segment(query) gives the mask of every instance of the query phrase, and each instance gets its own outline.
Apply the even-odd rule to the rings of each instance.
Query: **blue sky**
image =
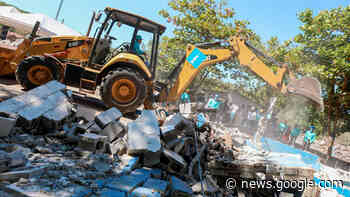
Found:
[[[240,19],[245,19],[251,22],[250,27],[262,37],[264,41],[268,40],[271,36],[278,36],[280,40],[287,40],[298,34],[300,24],[297,18],[297,13],[307,8],[309,8],[317,13],[321,10],[350,5],[350,0],[296,0],[292,1],[274,0],[227,0],[229,7],[235,8],[236,16]],[[107,6],[116,8],[144,16],[167,26],[167,31],[164,35],[170,35],[173,28],[166,20],[158,15],[158,11],[168,7],[168,0],[64,0],[63,6],[59,18],[60,20],[64,19],[64,23],[70,27],[84,34],[86,33],[93,10],[100,10]],[[15,5],[25,10],[32,12],[36,12],[45,14],[55,19],[57,10],[60,0],[4,0],[4,1]],[[121,32],[118,40],[128,39],[128,32]]]

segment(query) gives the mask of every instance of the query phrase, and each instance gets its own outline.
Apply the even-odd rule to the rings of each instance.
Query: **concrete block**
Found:
[[[96,134],[91,133],[87,133],[85,134],[81,134],[79,135],[81,138],[78,144],[78,147],[84,150],[88,150],[92,152],[99,153],[104,153],[105,151],[107,140],[107,136],[96,135]]]
[[[184,118],[180,113],[176,113],[176,114],[171,115],[167,117],[162,126],[175,125],[179,124],[180,122],[184,120]]]
[[[147,152],[156,153],[160,152],[161,147],[160,138],[158,134],[157,134],[159,131],[159,127],[155,127],[154,124],[141,121],[136,121],[128,123],[128,153],[131,154],[145,153]]]
[[[178,178],[174,176],[171,176],[170,179],[171,188],[171,192],[172,196],[187,196],[189,197],[193,195],[193,193],[192,188],[188,186],[185,182]]]
[[[0,137],[8,136],[12,130],[16,123],[17,119],[10,118],[0,117],[0,129],[1,127],[0,133]]]
[[[203,183],[203,188],[205,193],[208,194],[212,194],[218,191],[217,188],[212,185],[211,184],[208,180],[204,180]],[[201,183],[199,182],[195,184],[192,187],[192,191],[196,193],[200,193],[201,191]]]
[[[23,152],[21,150],[18,150],[14,151],[10,153],[9,154],[10,160],[9,167],[14,167],[25,166],[28,160],[27,159]]]
[[[0,179],[1,181],[16,180],[21,178],[25,178],[28,179],[35,176],[43,174],[47,169],[46,165],[45,167],[40,167],[28,170],[18,171],[14,171],[3,173],[0,174]]]
[[[127,155],[122,155],[120,158],[121,161],[119,162],[118,166],[116,166],[113,170],[115,173],[120,174],[128,174],[133,170],[136,168],[139,163],[139,157],[134,157]]]
[[[150,188],[140,187],[137,188],[132,192],[130,196],[133,197],[162,197],[163,195],[159,194],[161,193]]]
[[[126,193],[124,192],[122,192],[120,191],[107,188],[104,188],[99,194],[100,197],[126,197]]]
[[[113,107],[109,109],[103,112],[102,112],[95,117],[95,121],[101,128],[105,128],[107,125],[113,121],[119,120],[122,116],[122,114],[117,108]]]
[[[146,178],[147,179],[151,177],[151,171],[150,169],[142,168],[138,168],[140,169],[136,169],[131,172],[130,175],[141,176]]]
[[[148,179],[147,180],[143,186],[143,187],[152,189],[160,193],[161,195],[162,193],[162,196],[166,194],[168,189],[169,183],[169,182],[162,180],[150,178]]]
[[[142,114],[136,119],[139,120],[150,123],[156,126],[159,126],[158,119],[155,111],[153,110],[144,110],[140,113]]]
[[[122,155],[126,153],[127,153],[127,145],[122,138],[120,138],[112,142],[105,144],[107,145],[106,149],[107,147],[107,153],[112,154]]]
[[[181,155],[177,154],[177,153],[167,149],[164,149],[163,152],[166,158],[168,158],[170,162],[175,164],[182,168],[182,169],[186,168],[187,164],[185,160],[183,159]]]
[[[158,179],[161,179],[162,177],[162,170],[156,168],[152,168],[151,171],[151,177]]]
[[[109,142],[111,142],[117,138],[121,137],[125,135],[126,130],[122,124],[118,121],[113,121],[107,125],[101,132],[100,134],[108,137]]]
[[[106,186],[108,188],[113,189],[127,193],[127,195],[130,195],[133,190],[138,187],[142,185],[146,180],[144,177],[133,175],[125,175],[111,180]]]

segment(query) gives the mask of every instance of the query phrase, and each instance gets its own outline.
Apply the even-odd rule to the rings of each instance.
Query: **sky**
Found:
[[[292,38],[299,33],[299,28],[300,24],[297,18],[297,14],[308,7],[316,13],[322,10],[336,8],[340,6],[346,6],[350,4],[350,0],[296,0],[292,1],[276,0],[227,0],[228,6],[234,8],[237,18],[247,20],[251,23],[249,27],[251,28],[266,41],[273,36],[277,36],[281,42]],[[63,5],[58,18],[60,22],[64,18],[64,24],[81,33],[85,34],[87,30],[93,11],[102,10],[107,6],[131,12],[148,18],[166,26],[167,28],[165,35],[171,36],[171,33],[174,27],[158,14],[159,10],[168,8],[168,0],[63,0]],[[6,2],[14,5],[24,10],[35,13],[43,13],[55,19],[60,0],[3,0]],[[125,39],[129,39],[130,33],[123,29],[118,35],[118,39],[120,42]]]

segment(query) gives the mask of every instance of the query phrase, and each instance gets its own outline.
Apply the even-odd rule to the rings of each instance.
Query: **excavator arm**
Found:
[[[323,111],[323,101],[321,95],[321,87],[318,80],[308,77],[296,80],[292,72],[288,72],[292,81],[287,85],[283,84],[283,79],[287,70],[287,66],[282,66],[271,58],[266,56],[252,46],[240,37],[234,36],[227,41],[203,44],[199,45],[188,45],[186,49],[186,54],[181,63],[183,66],[181,70],[178,74],[175,82],[172,86],[169,91],[166,89],[162,89],[160,96],[160,102],[173,102],[179,99],[181,95],[202,69],[206,68],[207,66],[222,62],[234,57],[239,61],[240,65],[246,66],[270,85],[283,93],[289,93],[298,94],[306,97],[315,102]],[[275,73],[256,55],[263,56],[279,66],[276,73]],[[230,46],[225,48],[219,46],[227,44]],[[177,68],[180,68],[180,63]]]

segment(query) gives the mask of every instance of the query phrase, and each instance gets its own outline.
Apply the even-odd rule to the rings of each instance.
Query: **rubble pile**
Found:
[[[291,155],[273,154],[246,146],[246,140],[250,138],[235,128],[229,129],[205,122],[199,126],[196,117],[185,118],[178,113],[170,115],[164,121],[159,121],[159,114],[152,110],[143,110],[136,120],[127,119],[115,108],[111,108],[97,115],[94,120],[88,121],[82,117],[76,117],[75,109],[71,99],[71,93],[65,90],[65,86],[57,82],[51,82],[18,96],[0,103],[1,115],[0,121],[10,121],[9,126],[0,138],[0,196],[8,197],[17,196],[33,197],[42,196],[73,196],[77,197],[90,196],[118,197],[129,196],[139,197],[144,196],[172,196],[176,197],[197,196],[266,196],[269,190],[245,191],[238,187],[231,190],[226,189],[226,178],[234,178],[238,181],[256,179],[282,179],[287,177],[292,178],[313,178],[314,170],[310,168],[295,168],[284,166],[277,162],[276,158],[289,157]],[[22,102],[22,107],[15,110],[16,102]],[[42,108],[39,104],[44,102],[47,106]],[[32,109],[32,113],[26,113]]]

